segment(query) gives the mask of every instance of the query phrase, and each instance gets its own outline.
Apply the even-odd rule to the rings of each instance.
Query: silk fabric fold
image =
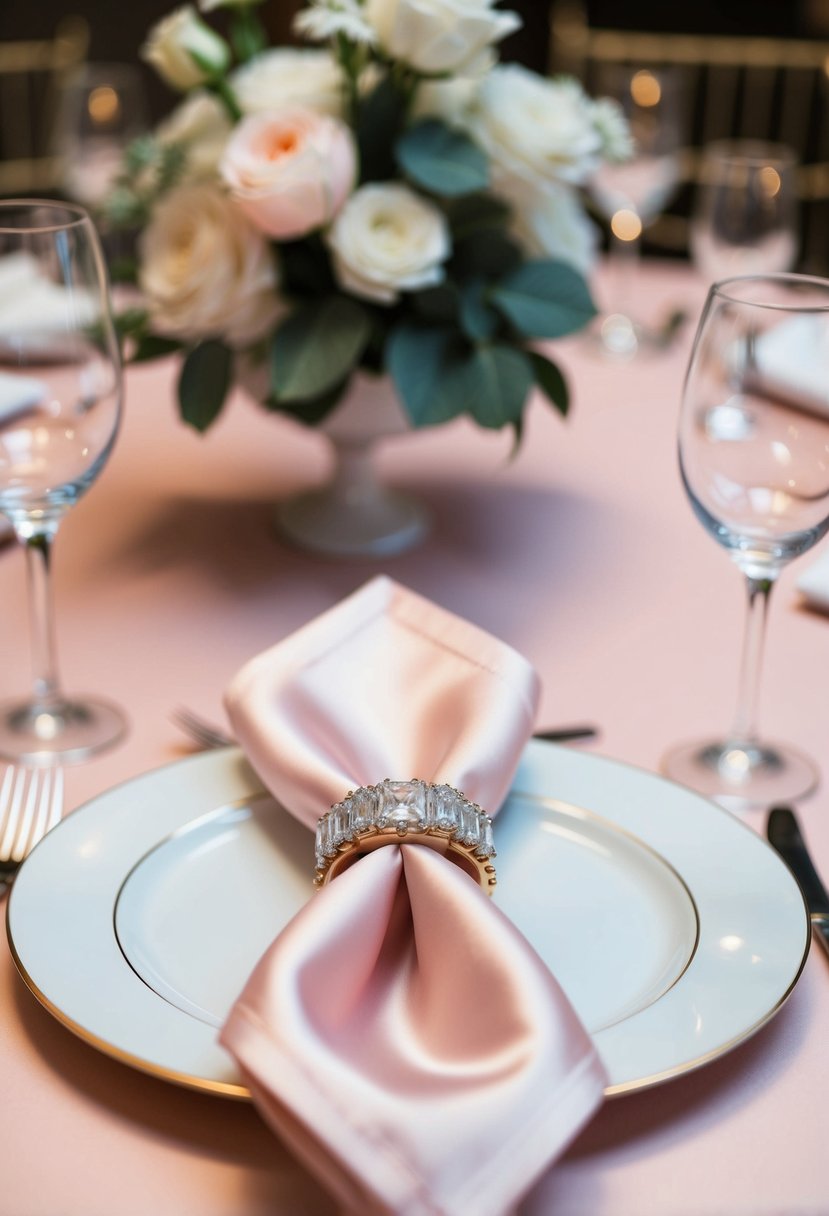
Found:
[[[220,1041],[235,1057],[263,1116],[303,1162],[352,1212],[429,1216],[502,1216],[558,1155],[601,1100],[605,1077],[592,1043],[546,965],[472,878],[444,857],[420,844],[386,846],[366,856],[312,898],[265,953],[226,1022]],[[534,719],[539,683],[525,659],[484,632],[381,577],[241,669],[226,695],[229,717],[252,764],[279,801],[310,826],[350,789],[389,777],[451,783],[493,814],[500,808]],[[314,863],[309,835],[309,876]]]

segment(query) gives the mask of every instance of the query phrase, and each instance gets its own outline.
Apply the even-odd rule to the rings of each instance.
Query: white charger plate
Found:
[[[525,751],[509,800],[497,818],[498,882],[495,898],[551,967],[593,1036],[608,1071],[610,1095],[654,1085],[702,1065],[747,1039],[776,1013],[794,986],[809,950],[810,926],[799,888],[774,852],[744,824],[694,793],[628,766],[534,740]],[[73,814],[37,846],[17,876],[7,910],[7,931],[17,966],[32,992],[66,1026],[107,1054],[167,1080],[230,1097],[248,1097],[230,1057],[216,1042],[217,1030],[260,954],[311,894],[312,835],[269,798],[237,749],[227,749],[178,762],[110,790]]]

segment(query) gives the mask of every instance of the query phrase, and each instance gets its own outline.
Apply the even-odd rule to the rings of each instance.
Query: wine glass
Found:
[[[66,698],[61,689],[57,672],[50,589],[51,548],[61,519],[95,481],[113,448],[121,410],[121,365],[108,297],[107,275],[97,235],[87,213],[78,206],[39,200],[0,201],[0,510],[8,517],[26,553],[31,601],[32,639],[35,659],[33,695],[27,700],[0,704],[0,756],[37,762],[78,760],[115,742],[126,729],[121,711],[100,700]]]
[[[663,761],[664,771],[674,779],[737,809],[795,799],[815,786],[818,776],[813,762],[787,745],[769,742],[757,734],[756,715],[768,599],[783,566],[812,547],[829,529],[829,280],[792,274],[732,278],[711,286],[700,321],[685,382],[679,425],[679,460],[683,483],[696,517],[744,573],[748,594],[748,615],[736,714],[729,733],[723,738],[681,745]]]
[[[608,261],[611,273],[612,309],[600,319],[598,334],[604,354],[630,359],[644,341],[644,331],[631,314],[643,230],[659,215],[675,191],[680,179],[681,79],[676,69],[664,68],[657,70],[605,65],[596,82],[597,92],[615,99],[626,116],[634,143],[634,154],[627,162],[602,164],[589,183],[591,198],[610,226]]]
[[[751,141],[716,141],[703,151],[700,186],[697,192],[691,226],[691,250],[694,263],[708,282],[736,275],[768,273],[791,270],[797,251],[797,226],[796,157],[794,151],[783,145]]]
[[[147,107],[141,75],[135,65],[118,63],[93,63],[85,65],[66,85],[61,96],[57,127],[57,143],[63,166],[63,190],[69,198],[93,210],[101,204],[111,189],[115,178],[121,168],[125,148],[148,127]]]

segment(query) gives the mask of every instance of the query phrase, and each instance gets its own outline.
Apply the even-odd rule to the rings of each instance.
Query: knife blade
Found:
[[[791,870],[803,894],[809,913],[813,932],[829,956],[829,896],[813,864],[794,812],[789,807],[777,806],[770,810],[767,823],[767,838]]]

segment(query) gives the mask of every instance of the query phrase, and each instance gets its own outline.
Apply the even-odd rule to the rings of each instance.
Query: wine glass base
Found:
[[[0,702],[0,756],[8,760],[39,764],[54,762],[70,764],[82,761],[91,755],[113,746],[126,734],[127,721],[119,709],[106,701],[85,697],[79,700],[62,701],[49,708],[30,702]]]
[[[386,557],[404,553],[425,539],[430,527],[430,515],[420,503],[405,494],[385,490],[357,501],[346,502],[324,487],[278,504],[273,513],[277,527],[286,539],[303,550],[331,557]]]
[[[671,779],[709,797],[730,810],[766,808],[775,803],[793,801],[811,792],[818,785],[819,773],[812,761],[788,745],[773,743],[740,744],[721,740],[691,742],[672,749],[662,760],[661,771]]]

